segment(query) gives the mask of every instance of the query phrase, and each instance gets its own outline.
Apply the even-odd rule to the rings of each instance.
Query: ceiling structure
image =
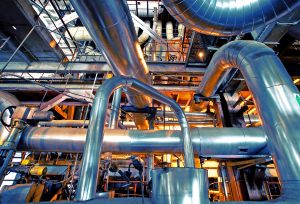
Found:
[[[100,48],[96,46],[88,32],[83,26],[76,12],[68,0],[57,0],[43,1],[39,0],[13,1],[6,0],[1,6],[0,19],[0,32],[1,36],[0,63],[2,70],[0,89],[14,93],[24,104],[41,104],[67,92],[73,96],[63,101],[66,105],[80,105],[85,106],[89,103],[84,100],[87,95],[92,99],[96,89],[106,79],[112,76],[111,68],[106,62]],[[298,22],[300,18],[298,10],[282,18],[277,22],[269,25],[265,28],[256,30],[250,33],[228,37],[219,37],[202,34],[189,29],[178,23],[168,12],[161,1],[126,1],[132,14],[137,36],[151,75],[152,85],[162,93],[174,99],[187,111],[216,111],[212,103],[204,102],[196,105],[193,98],[195,91],[200,83],[207,67],[213,55],[222,45],[237,39],[247,39],[260,41],[273,48],[285,65],[297,85],[300,85],[299,57],[300,53],[300,38]],[[232,108],[238,110],[242,107],[239,103],[248,107],[244,114],[257,115],[254,103],[243,78],[239,71],[235,70],[221,87],[219,91],[228,94],[225,101],[236,104]],[[122,105],[127,103],[125,95],[122,96]],[[161,104],[155,104],[161,109]],[[11,17],[10,13],[16,14]]]

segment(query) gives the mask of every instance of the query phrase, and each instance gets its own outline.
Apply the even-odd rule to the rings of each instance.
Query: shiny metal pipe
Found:
[[[53,120],[48,122],[40,121],[38,124],[39,126],[44,127],[86,127],[84,128],[88,127],[89,124],[89,120]]]
[[[160,168],[152,171],[152,195],[151,199],[153,204],[209,204],[210,202],[208,196],[208,174],[207,170],[199,168]]]
[[[88,127],[89,123],[89,120],[52,120],[54,121],[44,122],[39,122],[39,126],[44,127],[80,127],[85,126],[83,127]],[[191,125],[201,125],[199,124],[208,125],[213,125],[213,120],[211,119],[207,120],[197,121],[188,121],[188,124]],[[164,121],[166,122],[160,121],[158,121],[154,123],[157,124],[163,124],[172,126],[177,125],[181,125],[177,122],[179,121]],[[123,123],[124,127],[136,128],[136,124],[132,121],[124,121]]]
[[[53,120],[48,122],[42,121],[37,124],[42,127],[80,127],[85,126],[83,127],[88,127],[89,123],[89,120]],[[190,114],[189,112],[185,113],[185,114],[188,120],[189,125],[194,124],[206,124],[213,125],[213,119],[207,119],[206,117],[205,115],[201,116],[202,114],[195,113],[195,116],[193,116],[194,113]],[[247,125],[248,124],[254,124],[260,122],[260,118],[256,115],[244,115],[244,119]],[[126,127],[135,127],[137,126],[133,123],[135,122],[128,121],[124,121],[123,124]],[[177,124],[179,125],[177,121],[165,121],[166,126],[167,125],[173,125]],[[163,117],[162,111],[157,111],[157,115],[161,117]],[[174,113],[170,111],[168,114],[170,113],[169,117],[175,117]],[[196,119],[200,121],[191,121],[188,119]],[[160,122],[156,122],[156,124],[160,124],[162,122],[158,121]],[[205,122],[201,119],[206,119]],[[207,115],[208,118],[211,115]],[[203,117],[205,118],[200,118]],[[123,129],[125,128],[120,128]]]
[[[184,113],[186,117],[190,117],[206,119],[213,118],[213,114],[211,114],[204,112],[184,112]],[[175,117],[175,116],[174,112],[170,111],[165,111],[165,114],[164,111],[160,110],[159,109],[156,113],[156,116],[162,117],[166,116],[164,117]]]
[[[10,118],[10,113],[7,111],[3,112],[7,107],[12,106],[18,106],[20,103],[17,98],[13,95],[9,93],[1,91],[0,92],[0,113],[2,116],[3,120],[5,123],[9,123],[11,119]],[[9,131],[5,127],[0,121],[0,145],[2,145],[5,141],[7,138],[9,134]]]
[[[135,31],[131,15],[126,1],[121,0],[115,1],[71,0],[73,6],[80,18],[82,22],[88,30],[98,49],[101,49],[102,53],[115,76],[127,76],[135,78],[147,84],[151,85],[151,79],[148,68],[145,62]],[[132,105],[138,108],[143,108],[151,104],[150,98],[131,89],[124,89],[128,100]],[[149,125],[147,120],[138,113],[134,120],[138,128],[143,129],[148,129]]]
[[[39,86],[35,84],[29,83],[1,83],[0,86],[0,90],[7,91],[41,91],[45,90],[45,88],[41,86]],[[51,84],[51,87],[56,89],[58,91],[63,91],[67,89],[68,91],[85,90],[86,90],[90,91],[92,88],[97,89],[100,85],[96,84],[94,87],[93,84],[66,84],[68,85],[61,83],[63,84]],[[177,92],[193,92],[197,90],[196,86],[177,86],[170,85],[172,86],[160,85],[154,85],[153,87],[157,90],[163,92],[168,92],[172,91]]]
[[[238,35],[249,32],[272,23],[293,10],[300,5],[300,0],[251,0],[253,1],[245,0],[191,0],[163,0],[164,4],[169,12],[178,22],[195,31],[209,35],[222,36],[227,36]]]
[[[268,155],[266,136],[262,128],[192,128],[191,135],[195,154],[205,157],[222,158],[238,158],[264,155]],[[132,130],[110,129],[105,129],[102,150],[102,152],[123,153],[174,153],[178,153],[182,152],[182,143],[181,132],[177,130],[152,130],[148,131]],[[79,153],[83,152],[86,139],[87,130],[80,128],[67,128],[45,127],[28,127],[23,131],[21,140],[18,146],[18,150],[27,151],[62,152],[66,152]]]
[[[111,112],[109,121],[108,126],[109,128],[114,129],[117,127],[119,115],[119,110],[121,99],[122,94],[122,90],[121,88],[116,90],[115,91],[113,96],[113,100],[111,106]]]
[[[147,157],[147,175],[146,173],[147,177],[147,181],[148,183],[150,182],[152,177],[151,176],[151,171],[154,170],[154,154],[148,154]]]
[[[213,126],[213,120],[211,119],[207,120],[195,121],[188,121],[188,125],[209,125]],[[179,121],[156,121],[155,124],[159,125],[163,125],[172,126],[179,125],[178,122]]]
[[[98,49],[101,49],[103,54],[111,68],[115,76],[127,76],[135,78],[147,84],[151,84],[149,71],[145,62],[142,51],[138,42],[133,23],[126,1],[120,0],[116,1],[74,0],[70,0],[73,6],[79,16],[81,21],[88,30]],[[129,102],[136,107],[141,108],[148,106],[151,102],[150,98],[131,90],[123,90],[126,91]]]
[[[142,94],[150,96],[154,99],[169,106],[174,111],[181,126],[184,158],[186,167],[194,167],[194,153],[188,124],[183,111],[179,105],[173,100],[161,94],[156,90],[150,86],[133,78],[123,77],[114,77],[105,81],[97,91],[93,103],[85,147],[85,150],[83,154],[82,164],[78,188],[76,196],[76,200],[83,201],[93,199],[95,196],[99,166],[99,158],[103,141],[105,119],[109,98],[113,91],[119,88],[124,87],[130,88]]]
[[[300,139],[300,104],[299,100],[300,94],[297,88],[294,84],[282,63],[272,49],[261,43],[253,41],[236,41],[227,44],[220,49],[214,56],[203,79],[198,92],[207,97],[214,95],[222,82],[231,68],[237,68],[241,71],[250,90],[253,96],[261,119],[262,119],[263,127],[268,137],[268,143],[271,147],[271,151],[274,157],[276,166],[280,174],[280,181],[283,185],[283,195],[288,194],[286,192],[289,187],[285,184],[293,183],[300,183],[300,147],[299,143]]]

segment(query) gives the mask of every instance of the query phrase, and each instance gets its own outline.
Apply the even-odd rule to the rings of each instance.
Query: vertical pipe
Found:
[[[225,199],[228,201],[229,196],[228,195],[227,180],[226,171],[225,166],[222,165],[218,168],[220,168],[220,172],[222,180],[222,185],[224,193]]]
[[[151,172],[154,168],[154,156],[153,154],[149,154],[148,156],[147,154],[147,178],[148,184],[151,179]]]
[[[80,173],[80,177],[76,194],[76,201],[83,201],[93,199],[95,196],[96,190],[99,165],[99,159],[101,151],[102,144],[103,138],[103,133],[105,122],[107,104],[109,103],[108,99],[110,95],[113,90],[111,89],[104,89],[100,87],[97,92],[94,99],[92,108],[91,112],[90,123],[87,134],[82,161]]]
[[[122,93],[122,89],[120,88],[114,91],[113,99],[111,107],[111,112],[109,121],[108,126],[109,128],[114,129],[117,127],[119,115],[119,110],[121,99]]]

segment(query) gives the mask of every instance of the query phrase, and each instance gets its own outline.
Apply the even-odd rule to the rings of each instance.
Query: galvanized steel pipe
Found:
[[[201,33],[209,35],[226,36],[238,35],[252,31],[260,27],[265,26],[278,19],[290,12],[300,5],[300,0],[222,0],[163,0],[164,4],[169,12],[178,22],[183,24],[187,27]]]
[[[207,97],[214,95],[220,86],[226,75],[231,68],[238,68],[242,73],[255,101],[258,111],[263,123],[263,127],[268,137],[268,143],[271,148],[270,150],[274,157],[276,166],[280,174],[280,181],[283,185],[283,194],[286,195],[286,192],[300,184],[300,147],[299,143],[300,139],[300,103],[297,99],[300,93],[290,77],[282,63],[272,49],[261,43],[253,41],[234,41],[223,46],[214,56],[200,85],[199,92],[203,95]]]
[[[152,97],[154,99],[169,106],[173,109],[178,119],[181,128],[183,147],[184,159],[186,167],[194,167],[194,153],[188,124],[182,108],[173,100],[163,95],[150,86],[133,78],[121,77],[115,77],[105,81],[97,91],[94,99],[87,136],[84,153],[83,154],[82,164],[78,188],[76,196],[76,200],[83,201],[93,199],[95,195],[97,179],[99,167],[99,155],[100,155],[102,146],[104,133],[105,117],[109,101],[109,97],[113,91],[124,86],[133,89],[138,92]]]

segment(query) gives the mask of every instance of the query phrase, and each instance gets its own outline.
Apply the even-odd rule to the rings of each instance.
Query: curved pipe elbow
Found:
[[[255,101],[256,106],[263,123],[263,126],[269,139],[268,140],[272,148],[274,157],[276,160],[276,164],[280,173],[280,180],[287,183],[293,181],[300,182],[300,162],[300,148],[298,144],[299,138],[300,125],[298,121],[300,120],[300,105],[297,98],[300,94],[282,63],[274,51],[265,45],[254,41],[234,41],[223,46],[220,50],[216,52],[205,74],[200,86],[199,91],[203,96],[210,96],[216,93],[222,82],[231,68],[238,68],[245,79],[247,85]]]
[[[258,77],[266,77],[262,80],[267,83],[266,86],[270,86],[275,85],[278,83],[282,83],[282,76],[273,78],[267,77],[267,73],[264,73],[265,76],[261,76],[262,72],[258,71],[259,67],[258,66],[254,66],[253,61],[260,58],[268,57],[266,61],[271,63],[274,62],[275,64],[282,65],[280,61],[272,49],[268,47],[261,43],[253,41],[233,41],[225,45],[218,50],[213,57],[208,67],[204,77],[201,83],[197,92],[204,96],[209,97],[215,94],[229,72],[233,68],[238,68],[242,73],[249,83],[249,78]],[[265,70],[270,72],[270,77],[273,69],[276,72],[277,67],[274,65],[272,70]]]
[[[260,27],[265,26],[277,20],[293,10],[300,5],[300,0],[257,0],[253,1],[245,0],[240,0],[237,2],[230,0],[216,0],[212,1],[202,0],[184,0],[180,1],[176,0],[163,0],[164,4],[169,12],[178,22],[183,24],[189,28],[201,33],[209,35],[222,36],[227,36],[238,35],[252,31]]]

